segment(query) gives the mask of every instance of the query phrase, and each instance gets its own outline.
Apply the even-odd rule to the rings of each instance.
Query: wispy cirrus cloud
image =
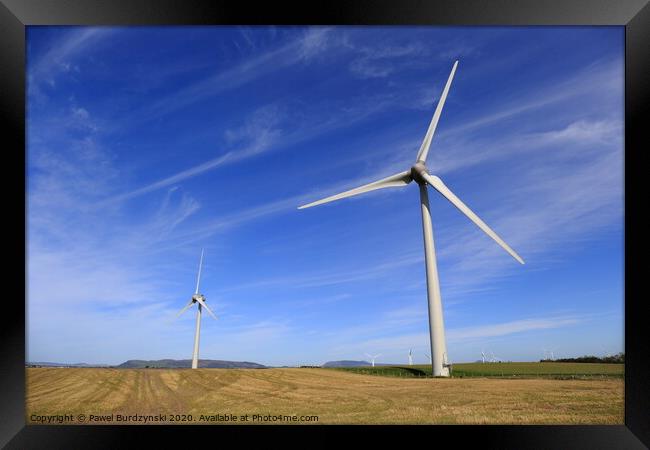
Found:
[[[590,148],[590,157],[577,169],[567,169],[567,159],[576,159],[576,154],[563,152],[563,142],[555,140],[544,148],[547,165],[538,165],[531,159],[529,164],[517,166],[518,180],[503,187],[510,190],[495,195],[489,203],[486,195],[481,195],[481,202],[477,203],[477,195],[469,196],[447,184],[463,199],[529,263],[539,265],[547,253],[561,246],[574,245],[598,235],[604,227],[619,226],[622,215],[622,181],[623,173],[622,142],[620,138],[602,147],[596,152]],[[449,293],[459,295],[487,282],[516,273],[519,269],[517,264],[487,237],[468,222],[463,227],[449,233],[448,243],[441,247],[440,256],[450,266],[444,279]],[[565,128],[555,132],[551,132],[553,136],[562,135]],[[548,158],[552,151],[553,159]]]
[[[535,331],[572,326],[588,320],[588,317],[576,316],[553,316],[545,318],[530,318],[506,322],[475,327],[469,327],[450,329],[447,333],[447,337],[450,343],[466,340],[488,338]]]
[[[91,50],[96,50],[98,44],[104,41],[115,32],[111,28],[96,27],[92,28],[80,27],[67,32],[55,45],[53,45],[35,61],[30,61],[27,70],[30,88],[35,89],[34,93],[40,93],[40,84],[45,83],[51,86],[55,85],[57,76],[63,73],[67,73],[71,71],[78,71],[79,67],[75,63],[75,59],[85,52]]]
[[[333,104],[325,101],[325,106],[320,105],[318,110],[307,107],[305,111],[291,112],[289,107],[276,104],[265,105],[251,114],[241,126],[228,130],[224,133],[228,150],[223,151],[216,157],[131,191],[106,199],[104,203],[116,203],[143,195],[170,186],[228,165],[235,164],[264,153],[289,149],[299,144],[305,143],[332,132],[339,132],[343,129],[352,127],[392,108],[419,108],[419,103],[412,100],[418,93],[396,92],[362,98],[350,105],[341,103]],[[336,114],[330,114],[322,120],[323,110],[336,110]]]
[[[622,134],[622,123],[616,120],[589,120],[581,119],[567,125],[564,129],[535,133],[531,133],[528,137],[533,140],[534,145],[562,144],[567,143],[592,146],[614,142],[620,143],[620,139]]]
[[[234,66],[193,83],[169,95],[165,96],[146,106],[132,117],[138,121],[154,119],[215,96],[226,91],[237,88],[269,74],[309,60],[328,47],[327,42],[331,30],[326,27],[313,27],[307,29],[300,37],[285,43],[273,49],[267,49],[256,56],[247,58]]]
[[[363,79],[370,78],[383,78],[393,73],[400,68],[407,64],[413,65],[418,63],[418,59],[425,51],[426,47],[417,42],[403,45],[391,45],[379,48],[375,47],[361,47],[355,49],[360,55],[353,60],[349,66],[351,72],[356,76]]]
[[[406,267],[423,262],[423,256],[415,253],[405,253],[407,254],[393,256],[386,260],[377,262],[369,261],[366,267],[360,269],[340,268],[325,271],[313,274],[298,274],[291,276],[262,279],[251,283],[230,286],[221,290],[223,292],[275,286],[290,289],[315,288],[364,281],[374,280],[382,276],[386,276],[400,267]]]
[[[555,83],[543,86],[536,90],[528,90],[516,94],[517,98],[511,94],[509,98],[500,99],[497,105],[498,109],[491,111],[481,110],[476,118],[468,117],[460,124],[442,129],[437,134],[436,139],[444,139],[451,135],[457,135],[484,128],[489,125],[555,104],[572,100],[589,95],[609,95],[616,97],[616,92],[620,92],[622,88],[621,82],[623,71],[623,61],[617,58],[599,60],[584,68],[577,73],[571,73]]]
[[[168,297],[151,281],[155,272],[148,267],[150,251],[155,244],[167,240],[174,229],[198,211],[200,204],[188,194],[175,188],[169,189],[147,216],[140,220],[126,220],[120,211],[110,208],[97,208],[98,199],[113,191],[122,175],[113,152],[100,143],[96,133],[100,130],[87,108],[74,103],[64,117],[36,121],[28,125],[28,164],[30,168],[28,179],[27,226],[29,237],[27,245],[29,266],[28,287],[30,294],[29,311],[37,311],[50,305],[57,305],[63,309],[92,306],[109,308],[119,305],[145,304]]]
[[[462,39],[452,43],[432,41],[423,35],[413,35],[406,39],[392,37],[388,38],[379,38],[372,42],[357,42],[358,35],[353,31],[340,36],[338,44],[349,52],[350,61],[347,67],[353,76],[362,80],[383,79],[387,81],[388,86],[394,87],[395,83],[392,78],[414,71],[428,69],[432,60],[449,62],[460,57],[466,58],[476,54],[481,44],[476,42],[470,43]]]

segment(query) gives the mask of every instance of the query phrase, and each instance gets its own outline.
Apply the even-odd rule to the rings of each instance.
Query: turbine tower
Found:
[[[412,349],[409,349],[408,357],[409,365],[410,366],[414,365],[413,364],[412,353]]]
[[[431,216],[428,195],[428,186],[432,187],[456,207],[489,236],[493,239],[520,263],[524,264],[522,258],[513,250],[446,186],[439,177],[430,175],[426,163],[432,139],[434,134],[459,61],[455,61],[425,136],[418,152],[415,164],[407,170],[371,183],[301,206],[297,209],[306,208],[379,189],[393,187],[403,187],[414,181],[418,184],[419,188],[423,232],[429,320],[430,342],[432,357],[432,372],[434,376],[449,376],[449,368],[444,328],[442,304],[435,252]]]
[[[198,304],[194,345],[192,364],[192,369],[198,368],[199,348],[200,328],[202,309],[204,307],[215,320],[218,317],[207,307],[205,295],[199,294],[199,289],[204,251],[202,248],[195,292],[188,304],[176,315],[178,317],[194,304]]]
[[[378,354],[374,356],[372,356],[366,353],[366,356],[371,359],[371,363],[372,367],[375,367],[375,359],[380,356],[382,355],[380,354]]]

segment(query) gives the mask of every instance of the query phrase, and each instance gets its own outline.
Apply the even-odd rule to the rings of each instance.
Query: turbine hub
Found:
[[[411,168],[411,175],[412,179],[416,181],[419,185],[426,184],[426,180],[424,179],[423,174],[428,174],[427,168],[424,162],[418,160]]]
[[[205,297],[201,294],[194,294],[192,297],[193,302],[195,302],[200,299],[200,300],[205,301]]]

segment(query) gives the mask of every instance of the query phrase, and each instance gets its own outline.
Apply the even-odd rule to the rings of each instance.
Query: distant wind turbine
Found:
[[[426,354],[425,355],[428,359],[431,364],[431,359],[430,355]]]
[[[205,296],[199,293],[199,289],[204,251],[202,248],[195,292],[188,304],[177,314],[177,318],[184,313],[189,308],[196,303],[198,304],[194,345],[192,364],[192,369],[198,368],[199,348],[200,327],[202,308],[205,308],[214,319],[218,317],[210,310],[205,302],[206,300]]]
[[[374,356],[372,356],[366,353],[366,356],[371,359],[371,363],[372,367],[375,367],[375,359],[380,356],[382,355],[380,354],[378,354]]]
[[[412,349],[409,349],[408,357],[409,365],[410,366],[414,365],[413,364],[412,353]]]
[[[482,358],[482,363],[485,363],[486,357],[485,352],[483,351],[481,352]]]
[[[418,152],[415,164],[405,171],[382,179],[299,207],[301,209],[310,207],[379,189],[393,187],[403,187],[415,180],[419,187],[422,219],[429,317],[430,342],[432,358],[432,372],[434,376],[449,376],[449,365],[447,359],[447,354],[440,289],[435,252],[429,201],[427,187],[431,186],[456,207],[519,262],[524,265],[522,258],[513,250],[446,186],[439,177],[430,175],[425,163],[436,128],[459,61],[455,61],[423,141]]]

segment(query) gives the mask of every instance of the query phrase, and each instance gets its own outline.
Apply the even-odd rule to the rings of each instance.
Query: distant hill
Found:
[[[366,361],[341,360],[339,361],[330,361],[323,364],[322,367],[352,367],[371,366],[371,363]],[[375,364],[378,365],[380,364]]]
[[[33,367],[33,366],[48,367],[113,367],[106,364],[99,364],[77,363],[69,363],[47,362],[29,362],[25,365]]]
[[[182,360],[166,359],[160,360],[129,360],[115,367],[120,368],[191,368],[191,360],[189,359]],[[225,361],[221,360],[199,359],[199,368],[248,368],[261,369],[266,368],[266,366],[251,362]]]

